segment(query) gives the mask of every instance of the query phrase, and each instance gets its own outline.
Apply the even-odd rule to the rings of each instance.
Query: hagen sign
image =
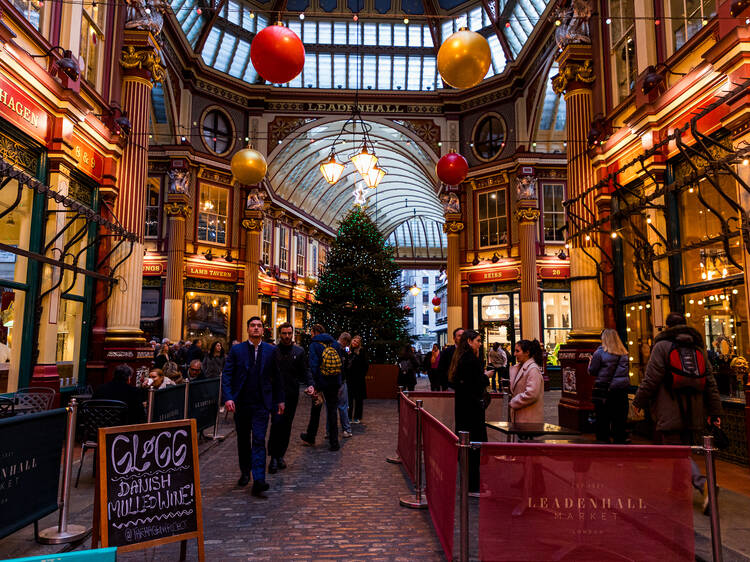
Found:
[[[35,102],[27,95],[0,74],[0,115],[37,139],[46,142],[49,130],[49,123],[48,114]]]

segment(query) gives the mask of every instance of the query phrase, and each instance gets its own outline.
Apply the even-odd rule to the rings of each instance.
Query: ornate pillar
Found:
[[[568,227],[571,280],[571,319],[572,329],[569,341],[559,350],[563,381],[563,394],[558,408],[561,425],[583,428],[587,426],[588,413],[594,408],[591,399],[592,378],[587,375],[588,359],[599,343],[599,336],[604,324],[603,295],[598,283],[599,272],[597,262],[601,262],[601,255],[590,236],[578,237],[579,227],[596,220],[596,201],[593,192],[583,202],[578,201],[568,209]],[[560,73],[552,79],[555,92],[564,94],[566,103],[567,181],[568,199],[576,198],[597,182],[588,153],[588,132],[592,122],[592,89],[595,78],[591,45],[569,42],[562,45],[562,52],[558,57]]]
[[[246,259],[244,275],[245,279],[243,295],[243,330],[251,316],[260,316],[260,307],[259,300],[260,292],[258,283],[261,245],[261,239],[263,228],[263,211],[261,207],[245,208],[242,226],[246,231],[245,244],[246,244],[245,253]]]
[[[457,212],[445,212],[444,231],[447,235],[447,326],[448,342],[452,343],[452,332],[462,324],[461,290],[460,267],[460,233],[464,228],[463,218],[459,208],[456,204]],[[458,203],[457,196],[452,192],[450,196],[455,197],[455,203]],[[452,207],[449,211],[455,211]]]
[[[184,303],[184,264],[186,220],[191,211],[189,189],[187,180],[189,172],[184,169],[172,169],[170,173],[170,182],[167,197],[167,201],[164,207],[168,220],[167,272],[164,311],[164,336],[173,341],[181,340]]]
[[[115,274],[119,281],[108,302],[107,329],[107,345],[113,350],[107,353],[107,358],[116,361],[147,360],[147,351],[137,349],[145,344],[140,327],[140,312],[144,250],[143,241],[145,222],[146,187],[148,164],[148,152],[144,145],[149,129],[152,81],[160,82],[165,71],[162,65],[155,37],[146,30],[126,29],[124,33],[124,45],[120,63],[123,69],[122,84],[122,111],[127,114],[131,124],[131,130],[120,161],[118,183],[118,194],[115,204],[115,214],[124,228],[138,236],[131,253],[129,244],[122,244],[110,259],[110,265],[120,263]]]
[[[539,296],[536,261],[538,223],[540,212],[538,208],[537,187],[537,179],[531,175],[518,178],[518,195],[516,215],[518,223],[519,232],[521,267],[521,288],[520,293],[521,315],[521,334],[523,339],[541,339],[540,324]]]

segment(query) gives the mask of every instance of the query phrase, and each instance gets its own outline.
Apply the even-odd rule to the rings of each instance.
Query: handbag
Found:
[[[730,439],[721,427],[717,425],[712,423],[713,424],[707,424],[704,434],[713,436],[714,440],[714,445],[717,449],[722,450],[729,448],[730,444]]]

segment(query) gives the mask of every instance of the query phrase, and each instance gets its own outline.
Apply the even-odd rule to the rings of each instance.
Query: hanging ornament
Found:
[[[366,203],[366,196],[363,188],[360,185],[353,193],[355,204],[359,206],[364,206]]]
[[[437,65],[441,78],[452,87],[460,89],[467,88],[474,86],[483,80],[487,73],[491,62],[491,54],[489,44],[483,36],[466,28],[462,28],[445,40],[438,51]]]
[[[439,297],[435,296],[436,297],[433,297],[432,301],[431,301],[434,306],[438,306],[441,304],[441,300]]]
[[[439,179],[444,183],[448,185],[458,185],[465,179],[468,172],[468,164],[465,158],[454,151],[452,151],[440,158],[436,166],[436,173]]]
[[[411,307],[409,305],[405,305],[404,308],[405,311],[409,312],[411,309]]]
[[[436,305],[436,306],[433,307],[433,311],[436,313],[439,313],[441,309],[441,307]]]
[[[242,184],[251,185],[257,184],[264,179],[267,169],[267,164],[263,155],[259,152],[249,147],[247,147],[237,152],[233,157],[231,161],[231,170],[235,179]]]
[[[251,43],[250,55],[253,66],[259,75],[268,82],[278,84],[287,83],[299,75],[303,68],[305,59],[305,50],[302,42],[294,32],[280,23],[279,23],[262,29],[254,38]]]

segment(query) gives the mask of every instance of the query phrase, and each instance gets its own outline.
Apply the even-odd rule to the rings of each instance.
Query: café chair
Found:
[[[86,451],[90,449],[96,450],[98,446],[98,429],[108,427],[123,425],[127,425],[128,409],[127,404],[118,400],[92,399],[83,403],[78,410],[78,426],[82,442],[80,462],[75,483],[76,488],[78,485]],[[96,454],[93,463],[93,474],[96,475]]]
[[[13,399],[8,398],[4,397],[0,397],[0,419],[4,418],[13,417],[15,414],[15,403]]]
[[[18,389],[13,397],[19,406],[27,406],[25,413],[36,413],[49,410],[51,407],[55,397],[55,390],[47,387],[28,387]]]

